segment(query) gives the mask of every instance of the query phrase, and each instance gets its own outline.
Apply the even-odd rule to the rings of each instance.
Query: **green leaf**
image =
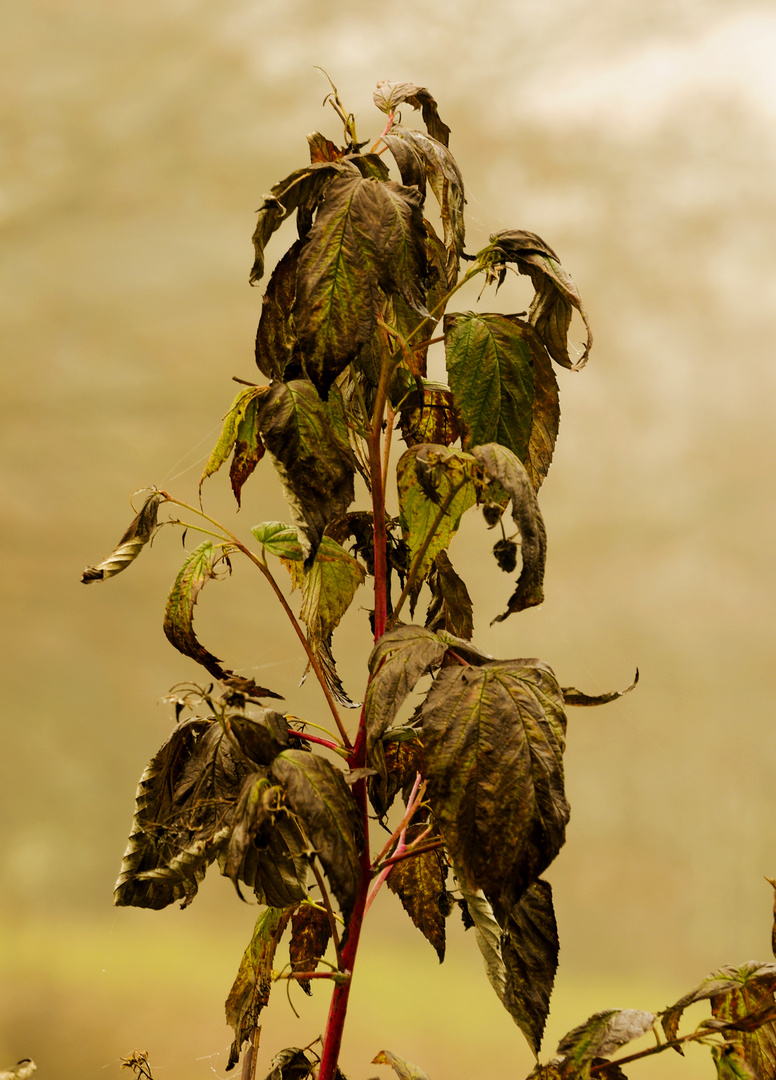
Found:
[[[241,464],[232,468],[236,470],[236,478],[243,477],[235,491],[235,477],[231,480],[239,506],[239,488],[263,455],[260,438],[255,430],[255,415],[256,401],[267,392],[267,387],[250,386],[243,389],[236,396],[225,418],[221,435],[209,458],[199,482],[200,493],[205,480],[219,470],[230,457],[239,439],[243,445],[240,450]],[[250,407],[253,420],[240,432],[240,427]]]
[[[759,1080],[763,1074],[755,1073],[736,1045],[732,1044],[721,1047],[712,1046],[711,1051],[717,1070],[718,1080]]]
[[[656,1019],[652,1013],[633,1010],[615,1010],[596,1013],[583,1024],[569,1032],[558,1044],[558,1054],[564,1059],[561,1064],[562,1075],[586,1080],[590,1075],[590,1068],[595,1058],[608,1058],[616,1049],[642,1036],[653,1028]]]
[[[359,870],[360,823],[352,795],[341,773],[325,759],[309,751],[287,749],[272,763],[272,772],[285,787],[289,804],[325,871],[346,923],[350,917],[358,888]]]
[[[406,82],[399,83],[382,80],[377,85],[373,98],[378,109],[385,113],[392,113],[402,102],[408,102],[415,110],[420,109],[430,135],[447,147],[451,129],[440,120],[437,103],[425,87],[419,87],[412,83]]]
[[[561,693],[551,669],[537,660],[515,660],[442,668],[421,710],[426,776],[431,806],[454,863],[469,888],[497,895],[509,887],[515,900],[550,864],[564,842],[569,811],[565,796],[562,757],[565,744],[565,720]]]
[[[464,426],[464,448],[494,442],[510,449],[524,465],[536,491],[548,472],[558,431],[560,413],[557,382],[547,354],[533,328],[514,315],[469,313],[445,316],[445,345],[448,374],[457,409]]]
[[[472,454],[488,475],[506,491],[512,500],[512,517],[520,533],[522,566],[515,590],[508,602],[507,611],[492,621],[499,622],[507,618],[509,614],[540,604],[543,600],[543,583],[546,555],[546,532],[534,491],[525,469],[516,456],[505,447],[494,443],[473,448]]]
[[[311,563],[329,521],[345,513],[354,497],[355,458],[348,442],[344,411],[340,397],[332,393],[328,402],[323,402],[312,384],[305,379],[273,385],[261,401],[259,409],[259,430],[283,483],[294,519],[300,529],[299,537],[306,560]]]
[[[353,360],[372,335],[375,311],[380,305],[379,289],[387,297],[396,292],[424,315],[426,266],[425,230],[421,212],[422,198],[416,189],[360,176],[347,176],[331,182],[299,260],[294,318],[305,371],[324,397],[338,374]]]
[[[515,263],[519,272],[530,277],[536,293],[528,313],[528,321],[535,329],[553,359],[562,366],[571,370],[580,370],[586,363],[593,339],[586,312],[574,282],[562,266],[556,253],[538,235],[522,230],[505,230],[490,236],[493,253],[496,257],[495,267],[500,269],[500,280],[504,277],[506,263]],[[574,307],[580,312],[587,331],[587,338],[583,354],[575,363],[570,359],[568,347],[568,333]]]
[[[292,917],[292,934],[289,948],[290,960],[294,973],[314,972],[325,953],[331,936],[331,929],[327,913],[314,905],[307,903],[297,908]],[[306,994],[311,995],[311,979],[298,979],[299,984]]]
[[[427,1074],[421,1069],[389,1051],[383,1050],[377,1054],[372,1063],[390,1065],[401,1079],[399,1080],[429,1080]]]
[[[110,556],[95,566],[87,567],[83,572],[81,581],[86,584],[107,579],[127,568],[138,556],[144,547],[151,539],[157,527],[158,508],[166,499],[165,495],[154,490],[146,498],[141,509],[135,517]]]
[[[286,369],[293,359],[296,343],[296,335],[293,312],[297,288],[297,278],[299,258],[303,243],[297,240],[277,264],[271,276],[262,301],[262,309],[255,342],[255,357],[258,368],[269,378],[280,381],[286,380]]]
[[[297,529],[282,522],[265,522],[250,529],[254,536],[267,552],[282,560],[291,561],[303,561],[305,556],[299,537]]]
[[[273,187],[269,195],[265,196],[258,212],[257,224],[252,238],[255,256],[250,276],[251,285],[256,283],[264,274],[264,250],[267,242],[275,231],[294,210],[300,210],[300,236],[306,232],[306,223],[333,178],[344,175],[350,175],[356,170],[345,162],[322,161],[313,163],[309,166],[295,171]]]
[[[465,241],[465,227],[463,211],[465,200],[463,179],[457,164],[445,142],[426,134],[394,125],[388,135],[383,136],[383,140],[391,151],[398,165],[404,185],[418,185],[422,194],[426,190],[422,178],[424,174],[440,206],[443,229],[443,240],[447,255],[446,262],[447,280],[449,287],[453,287],[457,280],[459,264]]]
[[[447,648],[431,631],[413,624],[407,625],[399,624],[381,637],[374,647],[368,662],[370,675],[365,701],[365,713],[368,740],[371,744],[378,740],[392,723],[399,709],[420,678],[440,662]]]
[[[230,1048],[227,1070],[231,1069],[239,1060],[242,1044],[251,1038],[258,1024],[258,1017],[269,1000],[272,984],[272,964],[276,949],[291,915],[292,909],[281,910],[269,907],[258,917],[251,941],[243,956],[235,981],[226,1000],[225,1009],[227,1022],[234,1030],[235,1038]]]
[[[402,533],[409,546],[410,567],[414,565],[423,547],[424,553],[415,570],[416,580],[421,581],[427,574],[437,554],[447,548],[459,526],[461,516],[476,500],[477,494],[474,481],[478,474],[473,457],[461,451],[431,444],[424,444],[408,449],[400,459],[397,466],[397,479]]]
[[[427,580],[432,594],[432,598],[427,610],[426,627],[435,631],[443,630],[468,641],[473,636],[473,611],[472,602],[463,579],[457,574],[446,552],[442,550],[435,558],[432,570]]]
[[[445,905],[447,900],[445,886],[447,870],[443,854],[440,850],[431,850],[402,860],[392,865],[386,880],[388,888],[397,895],[412,921],[434,948],[441,964],[445,955]],[[408,845],[426,829],[426,823],[422,822],[408,828],[406,839]],[[432,834],[428,839],[439,839]]]

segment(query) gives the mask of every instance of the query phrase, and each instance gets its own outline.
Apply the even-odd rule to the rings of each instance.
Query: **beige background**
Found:
[[[488,630],[509,588],[487,556],[488,539],[474,522],[450,552],[462,570],[471,552],[480,643],[498,656],[541,655],[565,683],[596,693],[627,685],[637,664],[643,678],[636,693],[602,711],[571,710],[567,767],[572,816],[567,845],[551,871],[562,937],[561,968],[547,1045],[598,1008],[663,1008],[719,964],[769,956],[771,892],[762,875],[776,876],[774,792],[774,455],[776,248],[776,16],[770,3],[682,0],[636,5],[607,0],[352,2],[345,0],[5,0],[0,63],[3,171],[0,187],[2,383],[2,843],[0,847],[0,1067],[32,1055],[43,1078],[119,1077],[119,1057],[147,1049],[158,1080],[223,1077],[229,1038],[221,1007],[255,916],[222,880],[209,881],[192,909],[158,914],[111,909],[111,892],[128,831],[136,779],[172,724],[161,696],[196,671],[161,636],[162,603],[182,557],[178,540],[166,533],[130,574],[86,591],[78,582],[83,566],[106,555],[128,523],[131,491],[156,482],[189,499],[234,390],[231,375],[253,378],[252,343],[262,293],[247,287],[255,206],[273,183],[306,161],[306,132],[340,135],[317,64],[329,70],[365,139],[382,129],[370,97],[377,79],[412,80],[435,94],[468,186],[469,250],[498,228],[527,228],[546,238],[578,281],[597,339],[586,371],[560,374],[563,417],[554,466],[541,497],[550,543],[545,605]],[[343,1065],[353,1079],[390,1072],[367,1063],[383,1046],[418,1062],[434,1080],[526,1075],[531,1055],[485,981],[473,939],[454,926],[444,967],[387,895],[366,935]],[[244,573],[201,602],[197,626],[212,650],[286,694],[291,710],[315,717],[315,692],[297,691],[300,661],[262,586]],[[298,1022],[278,989],[264,1028],[259,1077],[278,1048],[308,1043],[321,1028],[326,994],[298,1001]],[[268,468],[247,490],[239,528],[285,514]],[[335,638],[354,695],[368,639],[360,620]],[[660,1068],[633,1067],[633,1076],[709,1076],[711,1062],[672,1058]],[[232,516],[224,479],[209,480],[207,509]],[[526,299],[517,291],[498,299],[518,311]],[[270,249],[279,256],[293,226]]]

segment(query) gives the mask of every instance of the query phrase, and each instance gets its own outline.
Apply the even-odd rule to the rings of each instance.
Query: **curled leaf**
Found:
[[[609,703],[631,692],[639,682],[639,672],[636,668],[634,680],[625,690],[611,692],[599,695],[588,695],[574,688],[561,688],[565,704],[575,706],[596,706]]]
[[[369,659],[370,678],[365,700],[365,710],[368,740],[372,743],[379,739],[390,726],[401,706],[420,678],[440,661],[446,650],[446,645],[431,631],[413,624],[407,625],[399,624],[380,638],[376,644]]]
[[[596,1013],[584,1023],[565,1035],[558,1045],[558,1053],[563,1059],[561,1066],[562,1076],[570,1075],[581,1080],[587,1080],[594,1058],[608,1058],[615,1050],[651,1030],[655,1022],[655,1017],[652,1013],[629,1009],[621,1010],[614,1009]]]
[[[82,583],[90,583],[107,579],[127,568],[138,556],[144,547],[151,539],[157,527],[158,508],[167,498],[159,491],[152,491],[110,556],[95,566],[86,567],[81,578]]]
[[[401,1080],[429,1080],[427,1074],[421,1069],[389,1051],[384,1050],[379,1052],[373,1060],[373,1063],[390,1065],[398,1075]]]
[[[235,450],[231,473],[233,490],[239,506],[240,503],[240,489],[263,455],[264,449],[256,427],[256,404],[259,398],[267,392],[267,387],[250,386],[243,389],[236,396],[225,418],[221,435],[206,464],[199,482],[200,495],[204,481],[220,469]]]
[[[403,102],[408,102],[415,110],[420,109],[430,135],[444,145],[448,145],[450,128],[442,122],[438,114],[437,103],[427,89],[408,82],[392,82],[385,80],[378,82],[373,98],[378,109],[385,113],[390,113],[397,109]]]

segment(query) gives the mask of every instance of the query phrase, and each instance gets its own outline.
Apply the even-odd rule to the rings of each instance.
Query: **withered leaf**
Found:
[[[314,132],[307,135],[307,139],[310,149],[311,162],[335,161],[340,159],[345,155],[346,151],[339,148],[332,142],[319,132]]]
[[[574,282],[562,266],[556,253],[537,235],[523,230],[505,230],[491,236],[490,241],[497,260],[496,267],[511,262],[515,263],[519,272],[530,277],[536,292],[528,313],[528,322],[533,326],[553,359],[563,367],[576,371],[586,364],[593,339],[587,315]],[[583,354],[575,363],[569,358],[568,335],[573,307],[579,311],[587,331],[587,338]]]
[[[324,955],[331,936],[331,930],[327,912],[309,903],[300,905],[292,915],[292,932],[289,948],[292,970],[296,973],[314,972],[320,960]],[[298,979],[299,984],[306,994],[311,995],[311,979]]]
[[[651,1030],[655,1022],[655,1017],[652,1013],[635,1010],[615,1010],[597,1012],[584,1023],[565,1035],[558,1045],[558,1053],[563,1058],[560,1075],[572,1077],[576,1080],[587,1080],[594,1058],[608,1058],[615,1050]]]
[[[401,791],[406,804],[418,772],[422,772],[423,748],[417,733],[412,727],[390,729],[381,739],[372,745],[370,759],[375,765],[376,775],[369,777],[368,788],[370,800],[379,818],[384,818],[393,803],[397,793]]]
[[[225,1006],[227,1023],[234,1029],[235,1038],[230,1048],[227,1070],[231,1069],[239,1060],[242,1044],[251,1037],[258,1024],[258,1018],[262,1010],[268,1003],[272,985],[272,963],[276,949],[291,915],[293,909],[282,910],[270,907],[260,914],[251,941],[243,957],[234,983],[227,998]]]
[[[565,744],[565,720],[561,693],[551,669],[538,660],[515,660],[442,668],[421,709],[425,770],[431,806],[459,876],[471,889],[497,895],[509,887],[515,900],[548,866],[564,843],[569,810],[565,797],[562,756]]]
[[[314,1066],[318,1063],[303,1049],[292,1047],[279,1052],[270,1062],[270,1071],[264,1080],[306,1080],[314,1075]],[[334,1080],[344,1080],[338,1069]]]
[[[435,631],[443,630],[467,641],[471,639],[473,632],[473,611],[472,602],[463,579],[457,574],[446,551],[440,551],[435,558],[432,570],[427,579],[432,595],[427,611],[426,622],[427,628]]]
[[[233,463],[234,475],[232,479],[233,489],[239,505],[239,493],[242,485],[263,455],[264,450],[255,427],[255,411],[257,399],[267,392],[267,387],[250,386],[243,389],[236,396],[225,418],[221,435],[206,464],[199,482],[200,494],[204,481],[220,469],[234,451],[239,438],[241,442],[239,466]],[[251,409],[251,418],[240,433],[240,427]]]
[[[514,315],[469,313],[445,315],[445,352],[450,385],[464,429],[463,445],[466,450],[478,444],[499,443],[509,449],[523,462],[535,491],[539,488],[549,469],[558,432],[560,413],[557,381],[548,356],[533,327]]]
[[[352,795],[341,773],[326,759],[309,751],[285,750],[272,764],[272,772],[285,787],[288,802],[310,843],[313,853],[319,858],[347,924],[355,901],[359,876],[358,852],[361,842],[360,823]]]
[[[639,672],[636,668],[634,680],[625,690],[611,692],[599,695],[588,695],[574,688],[561,688],[565,704],[575,706],[595,706],[607,704],[631,692],[639,682]]]
[[[433,632],[412,624],[399,624],[382,636],[375,645],[369,659],[370,677],[365,700],[365,711],[368,739],[371,744],[379,739],[392,723],[399,709],[420,678],[440,661],[447,647]]]
[[[512,501],[512,517],[520,532],[522,566],[515,590],[509,600],[506,612],[495,618],[494,622],[503,621],[512,613],[540,604],[543,600],[543,583],[546,555],[546,532],[534,491],[525,469],[519,460],[510,450],[496,443],[473,447],[472,454],[488,475],[508,493]]]
[[[415,110],[420,109],[424,121],[431,136],[446,146],[448,145],[450,129],[439,117],[437,103],[427,89],[408,82],[392,82],[383,79],[377,85],[373,98],[378,109],[385,113],[390,113],[398,108],[403,102],[408,102]]]
[[[403,440],[409,448],[420,443],[431,443],[450,447],[460,436],[455,406],[451,390],[441,384],[422,380],[422,389],[409,391],[404,398],[400,415],[400,426]]]
[[[446,896],[445,885],[447,870],[444,858],[440,850],[431,850],[399,861],[391,867],[386,883],[390,890],[396,894],[413,922],[434,948],[441,963],[445,955],[445,918]],[[408,846],[426,827],[425,822],[408,827],[406,839]],[[431,839],[439,838],[432,834]]]
[[[398,1075],[401,1080],[429,1080],[427,1074],[421,1069],[389,1051],[381,1050],[373,1060],[373,1063],[390,1065]]]
[[[127,568],[138,556],[145,545],[149,542],[157,528],[157,517],[159,507],[167,498],[160,492],[154,490],[146,498],[141,508],[109,557],[95,566],[87,567],[83,572],[81,580],[84,584],[107,579]]]
[[[296,294],[299,257],[303,244],[298,239],[275,266],[262,301],[262,308],[255,341],[255,358],[258,368],[269,378],[281,381],[287,378],[287,369],[294,356],[296,337],[293,310]],[[301,374],[301,369],[293,374]]]
[[[345,513],[354,497],[355,458],[348,442],[346,423],[341,399],[332,392],[328,402],[322,401],[312,383],[302,379],[273,385],[260,403],[258,424],[262,439],[273,460],[285,488],[288,502],[300,531],[299,539],[306,559],[311,563],[329,521]]]

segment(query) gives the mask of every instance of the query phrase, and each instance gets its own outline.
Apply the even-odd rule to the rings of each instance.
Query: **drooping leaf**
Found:
[[[443,630],[467,641],[471,639],[473,632],[473,611],[472,602],[463,579],[458,575],[452,565],[447,552],[441,550],[435,558],[432,570],[427,580],[432,594],[432,599],[428,607],[426,619],[426,627],[434,631]]]
[[[446,251],[446,276],[450,288],[456,283],[459,264],[465,241],[465,227],[463,210],[465,199],[463,179],[457,164],[445,143],[423,133],[394,125],[383,139],[395,158],[405,185],[419,186],[422,194],[424,189],[420,178],[424,175],[440,206],[443,230],[443,240]]]
[[[206,583],[215,576],[216,566],[222,556],[210,540],[206,540],[187,557],[168,596],[163,626],[165,635],[178,651],[193,659],[219,680],[228,679],[231,673],[222,667],[219,660],[199,643],[193,628],[193,613],[199,594]]]
[[[639,672],[636,668],[634,680],[625,690],[611,692],[599,695],[588,695],[574,688],[561,688],[565,704],[575,706],[595,706],[607,704],[624,696],[632,691],[639,682]]]
[[[116,906],[134,906],[160,909],[180,899],[186,906],[193,899],[208,866],[214,861],[229,839],[232,817],[243,783],[254,767],[231,743],[220,726],[211,719],[193,718],[179,724],[154,757],[142,775],[137,789],[135,817],[113,897]]]
[[[288,802],[323,867],[346,922],[350,916],[356,896],[359,874],[358,850],[361,843],[360,824],[354,801],[342,774],[326,759],[309,751],[287,749],[272,764],[272,772],[286,789]]]
[[[445,955],[445,920],[447,896],[445,886],[447,868],[441,850],[430,850],[394,863],[385,882],[389,889],[396,894],[413,922],[434,948],[441,963]],[[409,826],[405,843],[410,844],[428,826],[423,822]],[[432,833],[428,839],[439,839]]]
[[[640,1037],[653,1028],[656,1019],[652,1013],[635,1010],[620,1010],[614,1009],[596,1013],[584,1023],[565,1035],[558,1045],[558,1054],[564,1059],[561,1063],[561,1075],[587,1080],[594,1058],[607,1058],[618,1048]]]
[[[437,554],[447,548],[459,525],[461,516],[477,499],[475,480],[478,475],[473,457],[461,451],[431,444],[424,444],[407,450],[397,463],[397,477],[400,511],[400,521],[404,537],[409,546],[410,567],[419,559],[415,572],[417,582],[426,576]],[[425,549],[421,559],[421,549]]]
[[[262,308],[255,341],[255,358],[258,368],[269,378],[282,381],[287,378],[286,371],[294,356],[296,337],[293,309],[296,295],[299,257],[303,244],[298,239],[275,266],[262,301]],[[300,369],[295,375],[302,374]]]
[[[294,318],[305,371],[324,397],[333,381],[371,338],[376,308],[380,301],[379,289],[386,297],[396,293],[425,315],[426,247],[420,193],[414,188],[358,176],[337,178],[328,188],[299,260]]]
[[[331,935],[331,930],[327,912],[311,904],[301,904],[292,916],[292,933],[289,948],[290,959],[293,971],[298,974],[316,971],[320,959],[324,956]],[[311,979],[299,979],[298,983],[305,993],[311,995]]]
[[[421,1069],[389,1051],[383,1050],[377,1054],[372,1063],[390,1065],[401,1079],[399,1080],[429,1080],[427,1074]]]
[[[258,1018],[262,1010],[268,1003],[272,985],[272,963],[276,949],[291,915],[293,909],[283,910],[269,907],[258,917],[251,941],[243,957],[234,983],[225,1003],[226,1021],[234,1030],[235,1038],[230,1048],[227,1070],[231,1069],[238,1061],[243,1043],[251,1037],[258,1024]]]
[[[378,109],[385,113],[390,113],[397,109],[403,102],[408,102],[415,110],[420,109],[429,134],[444,145],[448,145],[450,129],[439,117],[437,103],[427,89],[408,82],[391,82],[383,79],[377,85],[373,98]]]
[[[161,492],[153,491],[146,498],[141,508],[109,557],[95,566],[87,567],[83,572],[81,580],[84,584],[107,579],[127,568],[138,556],[144,547],[151,539],[157,527],[158,508],[167,499]]]
[[[241,492],[244,484],[251,475],[264,455],[265,449],[258,427],[258,414],[259,398],[255,397],[248,402],[243,416],[238,423],[236,434],[233,459],[230,469],[230,480],[233,493],[238,506],[241,506]]]
[[[354,498],[355,459],[348,442],[346,425],[341,399],[333,393],[328,402],[323,402],[312,384],[305,379],[273,385],[260,403],[258,424],[263,442],[270,453],[284,485],[293,516],[300,529],[300,540],[306,560],[312,561],[327,523],[345,512]]]
[[[508,887],[515,900],[549,865],[564,842],[569,811],[565,796],[562,757],[565,744],[565,720],[561,693],[551,669],[538,660],[512,660],[443,668],[438,674],[421,711],[426,776],[432,809],[456,868],[471,889],[498,895]]]
[[[463,448],[495,442],[510,449],[523,463],[536,491],[549,470],[558,430],[560,414],[557,381],[547,354],[533,328],[515,315],[469,313],[445,316],[445,345],[448,374],[457,409],[464,426]]]
[[[378,153],[370,153],[368,154],[349,154],[346,159],[348,162],[356,167],[364,178],[372,178],[382,182],[390,181],[390,172],[387,166]]]
[[[372,744],[369,761],[375,768],[375,775],[369,777],[368,790],[371,803],[380,819],[385,817],[399,791],[407,802],[418,773],[422,771],[423,747],[415,730],[409,727],[389,729],[379,741]]]
[[[305,1049],[292,1047],[283,1050],[272,1058],[270,1065],[270,1071],[264,1080],[305,1080],[314,1075],[314,1068],[317,1063],[317,1059],[313,1059]],[[335,1080],[343,1080],[338,1068]]]
[[[409,448],[417,444],[428,443],[449,446],[458,439],[460,434],[452,392],[441,384],[422,380],[422,390],[415,389],[409,392],[404,399],[400,415],[400,426],[403,439]]]
[[[535,291],[535,295],[528,313],[528,322],[533,326],[553,359],[562,366],[571,370],[578,370],[586,364],[593,338],[587,315],[574,282],[562,266],[556,253],[538,235],[522,230],[504,230],[489,237],[497,260],[496,267],[501,266],[500,276],[503,281],[505,263],[515,263],[519,272],[530,277]],[[568,348],[568,334],[574,307],[579,311],[588,333],[584,351],[579,360],[572,362]]]
[[[274,232],[293,211],[299,209],[306,212],[300,235],[304,235],[306,221],[319,201],[332,179],[339,176],[352,174],[355,170],[344,161],[321,161],[294,172],[273,187],[269,195],[265,196],[259,209],[256,227],[252,238],[255,256],[250,276],[251,285],[256,283],[264,274],[264,251],[266,244]]]
[[[206,464],[199,482],[200,493],[205,480],[218,471],[229,458],[235,448],[238,438],[238,430],[250,405],[255,408],[255,400],[268,392],[266,387],[250,386],[244,388],[238,393],[225,417],[221,435]],[[260,453],[255,445],[253,468],[260,458],[264,449]],[[243,440],[246,441],[247,431],[243,431]]]
[[[473,447],[472,454],[488,475],[506,491],[512,500],[512,517],[520,533],[522,566],[515,590],[509,600],[506,612],[495,618],[494,622],[503,621],[510,614],[541,603],[543,599],[543,582],[546,554],[546,532],[534,491],[525,469],[517,457],[508,449],[495,443]]]
[[[439,662],[447,648],[434,633],[419,626],[399,624],[380,638],[376,644],[369,659],[370,677],[365,700],[365,712],[368,740],[372,743],[379,739],[392,723],[399,709],[420,678],[433,666]]]
[[[456,876],[466,911],[474,927],[476,941],[484,962],[486,975],[501,1002],[506,1007],[506,987],[507,975],[502,953],[502,929],[495,917],[492,906],[482,891],[468,888],[464,876],[456,871]]]

